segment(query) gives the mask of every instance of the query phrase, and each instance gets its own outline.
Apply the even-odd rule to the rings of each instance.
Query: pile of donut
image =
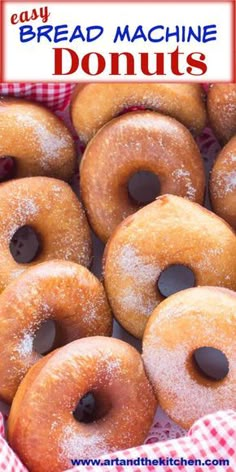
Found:
[[[213,84],[207,94],[199,84],[93,84],[77,85],[70,105],[72,123],[85,149],[79,167],[82,205],[70,184],[78,162],[74,139],[64,123],[49,110],[38,104],[15,98],[1,97],[0,105],[0,399],[11,405],[8,427],[8,441],[31,472],[58,472],[70,468],[72,458],[89,458],[142,444],[152,423],[157,405],[161,406],[174,421],[187,429],[201,416],[218,410],[236,409],[236,84]],[[203,207],[206,183],[203,161],[195,137],[201,133],[209,123],[222,146],[210,174],[209,188],[213,212]],[[141,170],[156,175],[160,185],[158,198],[146,204],[135,200],[129,192],[130,178]],[[89,226],[106,245],[103,260],[103,281],[99,281],[89,270],[92,259],[92,243]],[[35,338],[40,328],[48,319],[55,322],[55,338],[50,351],[42,355],[35,349]],[[112,337],[112,314],[124,329],[142,341],[142,355],[130,344]],[[167,279],[171,271],[178,287],[172,290]],[[187,270],[182,278],[181,268]]]

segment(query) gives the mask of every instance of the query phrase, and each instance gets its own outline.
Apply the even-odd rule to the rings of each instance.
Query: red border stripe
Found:
[[[231,48],[232,52],[231,59],[231,82],[236,83],[236,14],[236,0],[169,0],[161,1],[153,0],[149,0],[146,2],[143,0],[117,0],[114,2],[109,1],[111,0],[88,0],[84,1],[70,0],[66,3],[75,3],[79,4],[88,3],[157,3],[191,3],[195,4],[208,3],[223,3],[231,5],[232,36],[231,41]],[[8,3],[21,3],[22,5],[22,11],[27,8],[27,3],[23,4],[21,0],[0,0],[0,82],[5,82],[5,75],[4,71],[5,67],[4,56],[4,42],[5,18],[4,5]],[[65,3],[65,1],[66,0],[48,0],[45,2],[45,0],[37,0],[37,3],[45,3],[50,4],[57,3]],[[50,79],[42,82],[47,83],[53,83],[56,81]],[[36,79],[35,81],[29,81],[32,83],[37,83]],[[75,79],[71,79],[71,83],[73,83]],[[188,82],[190,81],[181,81],[181,83]],[[104,82],[108,82],[105,79]],[[173,80],[171,83],[175,83]],[[24,81],[27,82],[27,79]],[[70,83],[69,81],[66,83]]]

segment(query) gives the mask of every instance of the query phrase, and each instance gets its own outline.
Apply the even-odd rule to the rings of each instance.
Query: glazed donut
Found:
[[[122,222],[115,231],[108,242],[104,256],[104,276],[106,291],[114,315],[122,326],[134,336],[141,338],[149,316],[155,308],[163,299],[159,284],[163,274],[167,269],[182,266],[186,267],[194,276],[193,285],[217,285],[236,290],[236,238],[232,229],[221,219],[206,209],[184,198],[172,195],[164,195],[159,198]]]
[[[118,450],[142,444],[150,428],[156,408],[156,400],[146,376],[140,354],[128,344],[115,338],[92,337],[75,341],[47,356],[37,363],[28,373],[21,384],[14,399],[8,423],[8,435],[10,444],[31,472],[58,472],[70,468],[72,458],[92,458]],[[89,396],[92,397],[90,415],[86,415],[86,402],[89,411]],[[74,419],[76,410],[78,419]]]
[[[116,118],[105,125],[90,142],[86,149],[82,159],[80,170],[82,198],[91,224],[94,230],[102,240],[106,241],[120,222],[126,217],[139,209],[140,205],[131,198],[128,191],[128,181],[136,172],[145,170],[154,173],[159,177],[161,193],[173,193],[203,204],[205,180],[204,168],[200,153],[196,144],[189,131],[180,123],[173,118],[152,112],[141,112],[128,113]]]
[[[96,335],[111,336],[112,324],[112,319],[110,310],[102,284],[85,268],[77,264],[66,261],[48,261],[30,268],[8,286],[0,296],[0,338],[1,352],[0,375],[1,379],[0,396],[4,401],[11,402],[22,379],[31,366],[41,357],[35,350],[32,344],[39,327],[47,320],[51,319],[56,321],[58,330],[55,345],[57,347],[79,338]]]
[[[163,301],[154,311],[146,327],[143,340],[143,357],[145,368],[161,406],[173,420],[188,430],[196,420],[208,414],[221,410],[236,409],[236,293],[226,289],[211,287],[196,287],[178,293]]]
[[[66,126],[59,118],[46,108],[41,105],[21,99],[1,97],[0,102],[0,127],[1,131],[0,140],[0,181],[8,180],[14,177],[43,176],[53,177],[69,181],[74,173],[76,165],[76,152],[73,138]]]
[[[80,203],[68,184],[59,180],[46,177],[31,177],[2,183],[0,189],[0,292],[14,279],[27,268],[31,265],[53,259],[61,259],[70,260],[86,266],[90,265],[91,255],[91,240],[87,221]]]
[[[156,111],[172,116],[182,123],[195,134],[199,134],[205,125],[206,117],[205,105],[203,101],[203,90],[199,84],[171,84],[149,83],[92,83],[90,84],[81,84],[76,87],[71,105],[71,115],[74,126],[82,143],[86,144],[103,125],[115,117],[131,107],[135,106]]]
[[[236,136],[234,136],[225,146],[218,155],[218,156],[212,170],[210,181],[210,193],[212,205],[215,212],[224,219],[236,230]]]
[[[212,84],[209,89],[207,101],[207,106],[210,123],[215,133],[218,138],[223,144],[227,142],[236,132],[236,84]]]

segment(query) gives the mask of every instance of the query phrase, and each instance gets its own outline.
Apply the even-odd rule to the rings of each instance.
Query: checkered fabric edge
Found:
[[[61,111],[65,110],[69,104],[74,85],[69,83],[61,83],[57,84],[51,83],[0,83],[0,96],[12,96],[21,97],[26,99],[40,102],[45,105],[54,110]]]
[[[230,466],[224,466],[215,465],[208,466],[196,466],[192,467],[188,465],[173,466],[146,466],[142,467],[130,466],[104,466],[100,467],[96,466],[79,466],[69,470],[72,472],[94,472],[98,470],[105,472],[158,472],[191,472],[220,472],[236,472],[236,412],[232,411],[220,411],[219,413],[208,415],[196,422],[190,430],[187,436],[183,438],[150,444],[108,455],[102,456],[101,460],[116,458],[128,460],[140,457],[151,459],[170,458],[200,459],[203,463],[206,459],[214,460],[225,459],[229,460]]]
[[[4,418],[2,414],[0,414],[0,472],[27,472],[27,470],[23,465],[19,459],[9,446],[4,438],[5,437]]]
[[[232,411],[222,411],[215,414],[208,415],[196,422],[190,430],[187,437],[142,446],[115,453],[108,455],[102,456],[101,460],[118,458],[126,460],[139,458],[157,459],[161,458],[165,459],[170,458],[199,459],[203,461],[206,459],[229,459],[230,466],[196,466],[193,468],[189,466],[158,466],[158,472],[191,472],[205,472],[209,471],[214,472],[236,472],[236,412]],[[2,415],[0,415],[0,472],[27,472],[27,470],[23,465],[4,439],[4,423]],[[157,472],[156,466],[147,466],[143,467],[129,466],[78,466],[66,472],[95,472],[99,470],[103,472]]]

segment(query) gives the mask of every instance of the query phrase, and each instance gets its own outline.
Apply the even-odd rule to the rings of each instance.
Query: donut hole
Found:
[[[9,248],[11,254],[16,263],[23,264],[27,264],[35,260],[39,254],[42,246],[40,237],[36,230],[32,226],[28,225],[20,226],[13,235],[10,241]]]
[[[59,347],[59,343],[57,342],[60,330],[59,329],[59,328],[54,320],[45,320],[47,321],[43,321],[38,329],[35,334],[33,344],[33,348],[38,354],[42,355],[42,356],[47,354],[51,351],[57,347]]]
[[[163,270],[158,279],[157,283],[157,287],[162,296],[166,298],[173,294],[185,289],[194,287],[196,282],[194,273],[190,268],[184,265],[178,264],[174,264],[169,266],[164,270]]]
[[[6,156],[8,155],[4,156],[0,156],[0,182],[2,182],[7,181],[16,177],[17,166],[16,163],[16,158],[12,156]]]
[[[151,202],[157,198],[160,194],[160,187],[161,189],[160,181],[157,175],[149,171],[138,171],[131,176],[128,183],[128,192],[129,196],[136,204],[141,205],[145,205]]]
[[[97,421],[103,418],[107,415],[111,408],[111,402],[109,397],[107,393],[93,390],[86,393],[79,401],[73,411],[73,416],[76,421],[83,423],[92,423]]]
[[[219,349],[212,347],[208,346],[204,346],[198,348],[193,351],[190,357],[192,368],[196,376],[202,380],[202,381],[207,380],[213,382],[218,382],[224,380],[227,376],[229,372],[229,362],[226,355]]]

